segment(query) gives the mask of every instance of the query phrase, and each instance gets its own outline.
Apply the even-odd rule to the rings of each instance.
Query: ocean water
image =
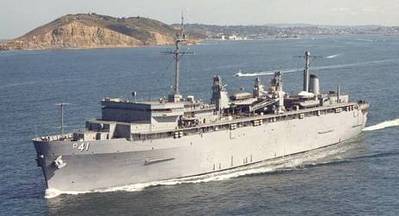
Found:
[[[284,86],[287,92],[296,93],[301,89],[303,59],[295,57],[303,54],[306,49],[316,56],[325,56],[312,61],[313,72],[319,76],[322,90],[334,90],[339,83],[343,92],[349,93],[354,100],[365,99],[370,103],[369,126],[360,136],[349,142],[304,154],[217,176],[208,176],[202,179],[175,180],[115,188],[96,193],[62,195],[49,199],[44,198],[45,185],[41,171],[36,165],[34,148],[31,139],[35,136],[59,132],[58,110],[55,104],[61,102],[71,103],[66,107],[65,120],[67,132],[84,126],[84,120],[100,116],[100,99],[106,96],[130,97],[132,91],[136,91],[139,99],[155,99],[168,94],[173,77],[173,58],[159,53],[170,48],[165,47],[122,49],[68,50],[0,52],[0,215],[399,215],[399,108],[399,38],[386,36],[352,36],[348,37],[329,37],[292,40],[216,42],[209,42],[185,48],[196,53],[183,57],[181,86],[184,94],[209,100],[212,75],[219,74],[224,79],[230,92],[239,91],[241,87],[251,91],[255,76],[260,75],[266,85],[269,79],[268,72],[276,70],[283,71]],[[246,76],[234,77],[241,70]]]

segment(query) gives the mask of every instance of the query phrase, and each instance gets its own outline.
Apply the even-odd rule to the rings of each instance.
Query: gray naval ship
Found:
[[[52,190],[82,192],[93,191],[120,186],[204,175],[256,164],[272,159],[305,152],[343,142],[360,134],[367,121],[368,105],[365,101],[350,102],[349,96],[341,93],[339,89],[324,93],[320,92],[319,78],[309,71],[310,52],[305,53],[305,66],[303,74],[303,89],[297,95],[289,95],[283,91],[282,73],[276,71],[267,88],[256,78],[252,93],[229,94],[220,76],[213,76],[210,103],[205,103],[191,96],[182,97],[179,90],[179,61],[184,53],[179,46],[186,40],[182,28],[177,35],[175,50],[171,52],[176,61],[176,66],[173,89],[169,96],[155,101],[140,101],[106,97],[101,101],[102,111],[102,118],[86,121],[86,128],[77,132],[37,137],[33,141],[37,154],[37,162],[43,172],[47,188]]]

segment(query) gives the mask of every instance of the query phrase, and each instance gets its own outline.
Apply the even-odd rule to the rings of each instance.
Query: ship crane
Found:
[[[263,109],[278,102],[279,101],[278,97],[277,99],[263,100],[261,102],[255,103],[256,104],[250,106],[249,109],[250,112],[255,112],[255,111]]]

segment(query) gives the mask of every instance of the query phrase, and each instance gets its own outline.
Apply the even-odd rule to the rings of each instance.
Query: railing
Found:
[[[33,139],[36,141],[43,141],[47,142],[56,141],[61,141],[71,139],[73,138],[73,133],[68,133],[70,134],[59,135],[55,135],[43,136]]]

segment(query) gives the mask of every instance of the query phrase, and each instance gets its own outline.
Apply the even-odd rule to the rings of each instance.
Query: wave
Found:
[[[89,193],[99,193],[123,191],[128,192],[140,191],[146,188],[158,186],[167,186],[185,184],[193,184],[227,180],[244,176],[248,176],[266,174],[270,174],[295,170],[299,169],[303,169],[310,166],[325,165],[333,163],[339,163],[342,159],[339,155],[353,147],[347,143],[345,145],[341,144],[312,151],[296,155],[279,158],[240,168],[203,175],[199,176],[182,178],[144,183],[133,184],[89,191],[62,191],[55,189],[46,189],[45,198],[49,199],[54,198],[62,194],[68,194],[73,195]]]
[[[11,83],[3,85],[0,86],[0,89],[12,88],[15,87],[31,85],[52,84],[61,83],[71,81],[71,82],[75,81],[79,81],[79,79],[72,78],[74,79],[70,79],[52,80],[46,81],[42,80],[34,81],[29,81],[23,82]]]
[[[370,42],[374,42],[374,40],[368,39],[354,39],[357,41]]]
[[[337,57],[343,54],[335,54],[333,55],[332,55],[324,57],[324,58],[328,59],[332,59]]]
[[[373,65],[378,64],[382,64],[394,62],[399,61],[399,59],[387,59],[383,60],[367,61],[363,62],[346,64],[329,65],[325,66],[319,66],[313,67],[310,69],[317,70],[326,70],[337,69],[354,67],[365,66]],[[273,75],[275,71],[267,71],[251,73],[242,73],[241,71],[237,73],[233,76],[240,77],[245,77],[262,76]],[[302,68],[298,69],[299,68],[295,69],[281,70],[280,69],[281,73],[285,73],[302,72],[303,70]]]
[[[351,160],[357,160],[364,159],[377,158],[394,157],[398,156],[399,154],[399,152],[398,151],[394,151],[392,152],[383,152],[371,154],[362,155],[355,157],[351,158]]]
[[[384,128],[395,127],[399,126],[399,118],[397,119],[391,120],[382,122],[375,125],[364,128],[363,131],[372,131],[384,129]]]

